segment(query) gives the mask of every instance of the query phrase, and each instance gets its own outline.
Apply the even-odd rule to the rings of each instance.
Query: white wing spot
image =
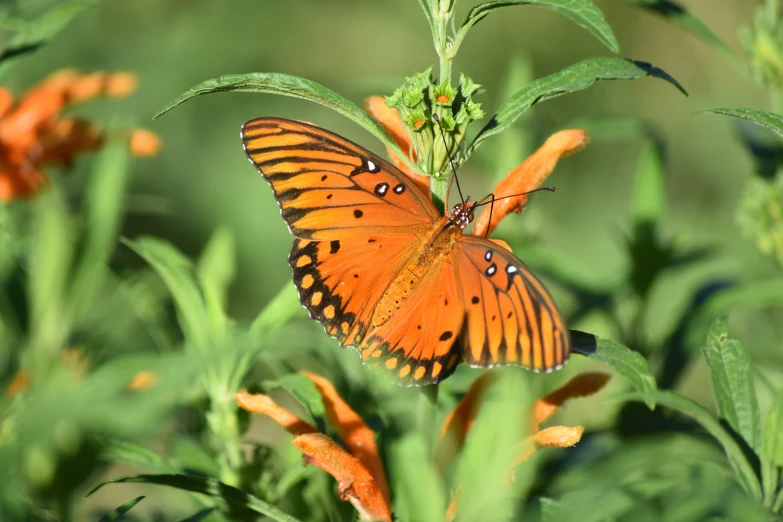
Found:
[[[517,272],[517,268],[513,265],[508,265],[506,270],[508,274],[512,274]]]
[[[486,274],[492,276],[490,275],[494,275],[496,271],[496,266],[494,263],[488,267],[486,271]]]
[[[375,172],[379,169],[378,168],[372,161],[368,159],[367,162],[367,166],[369,171],[371,172]]]
[[[493,253],[493,252],[491,249],[487,251],[485,255],[485,259],[486,261],[490,261],[492,257]]]

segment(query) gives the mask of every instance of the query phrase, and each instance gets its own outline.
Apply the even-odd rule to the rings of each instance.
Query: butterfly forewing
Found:
[[[536,371],[548,372],[562,367],[570,355],[570,335],[552,298],[542,284],[518,258],[497,244],[485,239],[466,235],[461,238],[456,247],[459,279],[466,311],[466,323],[462,340],[464,361],[474,366],[487,366],[514,364]]]
[[[246,154],[272,187],[284,218],[293,234],[302,239],[329,240],[374,234],[409,232],[413,229],[430,226],[439,215],[431,201],[400,171],[378,156],[337,135],[306,123],[276,118],[260,118],[246,122],[242,129],[242,137]]]

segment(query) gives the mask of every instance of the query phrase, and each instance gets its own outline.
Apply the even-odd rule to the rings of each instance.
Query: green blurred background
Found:
[[[359,104],[370,94],[390,94],[406,77],[437,63],[427,23],[415,1],[317,0],[136,0],[132,2],[102,2],[80,16],[50,44],[16,70],[9,86],[17,92],[61,67],[136,71],[142,81],[138,92],[121,101],[97,101],[78,110],[101,122],[149,127],[163,138],[163,151],[157,158],[136,162],[124,234],[132,237],[143,234],[165,237],[194,257],[217,227],[227,227],[236,235],[238,271],[231,293],[231,315],[241,321],[251,320],[291,277],[286,258],[292,241],[268,186],[243,155],[238,129],[245,120],[261,116],[279,116],[313,122],[383,154],[383,147],[360,127],[326,108],[308,102],[269,95],[217,94],[194,99],[153,122],[150,117],[170,100],[198,82],[228,73],[281,72],[313,79]],[[615,0],[596,0],[619,38],[622,56],[653,63],[675,77],[689,92],[688,98],[660,80],[600,83],[587,90],[538,105],[531,109],[517,147],[502,140],[491,140],[460,170],[461,181],[476,197],[488,193],[496,181],[551,133],[591,118],[636,117],[648,122],[665,144],[667,210],[662,231],[677,244],[716,247],[711,260],[688,270],[668,272],[653,288],[646,327],[654,340],[657,325],[666,330],[687,303],[689,291],[708,280],[747,281],[778,278],[781,268],[742,235],[734,220],[745,182],[753,176],[753,162],[730,119],[696,113],[699,109],[728,106],[769,109],[767,94],[741,69],[696,38],[657,17]],[[633,136],[596,139],[585,151],[561,161],[549,182],[558,192],[534,197],[522,217],[509,217],[496,234],[515,246],[533,238],[581,261],[597,281],[614,281],[628,268],[625,254],[633,176],[645,140]],[[611,55],[593,36],[551,10],[520,7],[487,18],[472,30],[455,62],[455,73],[464,72],[487,89],[478,99],[490,115],[513,88],[586,58]],[[742,340],[756,363],[780,378],[783,312],[744,308],[732,310],[731,335]],[[748,0],[684,0],[680,3],[699,17],[740,56],[737,27],[751,23],[755,3]],[[695,357],[680,388],[699,402],[712,406],[705,361]],[[591,314],[570,327],[613,339],[617,333],[601,315]],[[601,417],[601,399],[591,399],[574,418]],[[64,182],[76,192],[90,160],[85,159]],[[567,315],[569,311],[568,293],[547,278]],[[321,326],[305,321],[306,339],[317,338]],[[119,254],[120,263],[142,263],[127,249]],[[761,390],[762,412],[770,398]],[[463,0],[458,19],[471,4]]]

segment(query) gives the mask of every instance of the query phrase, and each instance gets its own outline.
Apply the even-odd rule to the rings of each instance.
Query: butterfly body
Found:
[[[459,361],[485,367],[513,363],[539,372],[561,368],[570,354],[570,336],[552,298],[537,278],[510,252],[491,241],[462,232],[472,220],[474,205],[469,199],[445,215],[400,171],[374,154],[330,132],[308,124],[276,118],[258,118],[243,125],[242,136],[247,156],[271,185],[284,219],[295,238],[289,260],[301,302],[311,316],[344,346],[356,346],[365,362],[395,372],[401,380],[412,385],[438,382],[453,372]]]

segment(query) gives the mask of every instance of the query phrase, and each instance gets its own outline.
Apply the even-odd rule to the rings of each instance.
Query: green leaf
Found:
[[[762,457],[777,466],[783,468],[783,390],[780,391],[775,399],[768,413],[764,435]]]
[[[203,509],[192,515],[186,518],[181,520],[180,522],[198,522],[204,519],[214,512],[218,508],[214,507],[209,507],[204,509]]]
[[[644,222],[658,224],[665,212],[666,197],[664,176],[665,170],[663,152],[659,144],[650,140],[643,148],[636,168],[632,201],[631,205],[634,222],[639,223]]]
[[[33,231],[28,276],[28,285],[30,296],[31,345],[40,358],[37,362],[54,361],[58,359],[57,354],[65,344],[70,327],[70,317],[66,297],[74,250],[71,221],[61,194],[54,187],[37,197],[33,205]]]
[[[783,389],[781,389],[774,401],[767,415],[762,446],[761,458],[762,462],[762,478],[764,493],[764,505],[772,508],[775,501],[774,496],[780,481],[780,470],[783,466]]]
[[[773,113],[753,109],[741,108],[734,109],[730,108],[720,108],[716,109],[710,109],[699,111],[701,113],[707,113],[725,115],[747,120],[770,130],[779,136],[783,138],[783,116]]]
[[[201,286],[214,340],[224,339],[228,320],[226,313],[228,288],[235,276],[236,266],[234,236],[228,228],[220,228],[214,232],[202,253],[197,265],[197,273]]]
[[[571,329],[573,352],[591,357],[607,364],[629,379],[635,389],[644,397],[644,401],[650,409],[654,409],[655,405],[654,393],[657,388],[656,382],[650,371],[647,360],[639,353],[632,350],[613,341],[599,338],[593,335]]]
[[[748,444],[758,454],[761,450],[761,431],[760,416],[755,387],[750,369],[750,360],[742,344],[737,340],[728,338],[728,318],[725,316],[715,320],[708,334],[706,345],[703,352],[711,369],[711,379],[719,417],[723,418]]]
[[[426,448],[424,440],[417,434],[412,434],[395,441],[391,445],[389,458],[391,479],[394,486],[396,505],[394,511],[398,519],[414,522],[419,521],[424,522],[445,520],[446,500],[443,485],[433,467]]]
[[[146,497],[143,496],[139,496],[114,509],[114,510],[100,518],[98,522],[109,522],[120,518],[142,500]]]
[[[503,104],[497,112],[474,139],[468,150],[472,152],[482,142],[489,137],[501,132],[510,126],[521,115],[534,104],[562,95],[586,89],[599,80],[631,80],[649,76],[664,79],[687,95],[681,85],[672,77],[663,71],[647,63],[620,58],[594,58],[583,61],[551,75],[538,79],[519,91]]]
[[[150,449],[134,443],[117,439],[110,439],[102,443],[101,454],[101,458],[109,462],[120,462],[132,465],[132,466],[148,470],[171,472],[178,471],[157,453]]]
[[[90,173],[90,179],[87,187],[86,246],[77,268],[71,293],[74,313],[78,317],[87,314],[94,303],[96,294],[104,280],[108,269],[108,262],[117,244],[124,207],[123,200],[129,172],[129,152],[126,144],[112,141],[105,145],[96,158]]]
[[[169,475],[145,475],[129,476],[102,482],[85,496],[90,495],[107,484],[120,483],[138,483],[162,485],[202,494],[221,499],[231,506],[247,509],[266,516],[277,522],[298,522],[298,520],[275,507],[252,495],[208,477],[178,475],[173,474]]]
[[[196,96],[216,92],[248,92],[276,94],[309,100],[330,108],[347,117],[362,126],[394,151],[396,155],[417,172],[421,171],[416,164],[408,160],[407,151],[402,151],[396,143],[386,133],[380,125],[355,104],[327,88],[311,80],[280,73],[249,73],[245,74],[225,75],[215,79],[207,80],[191,88],[160,110],[154,117],[159,117],[173,108]]]
[[[312,381],[306,377],[298,373],[292,373],[278,378],[272,381],[265,381],[262,386],[265,392],[275,388],[282,388],[292,395],[307,411],[314,424],[323,432],[323,421],[325,413],[322,397]]]
[[[620,0],[628,4],[635,5],[661,16],[670,22],[699,38],[706,43],[726,56],[733,62],[737,61],[736,57],[729,47],[713,33],[706,24],[679,4],[669,0]]]
[[[619,45],[611,28],[600,9],[590,0],[497,0],[479,4],[471,9],[462,23],[456,38],[461,39],[468,30],[495,9],[503,7],[519,5],[531,5],[551,8],[570,18],[580,26],[588,30],[613,52],[619,52]]]
[[[187,341],[199,350],[205,349],[209,342],[209,326],[205,304],[196,280],[192,263],[187,258],[168,242],[152,237],[144,237],[134,241],[123,239],[125,244],[150,264],[163,280],[173,297],[179,315],[181,326]]]
[[[95,0],[59,1],[52,7],[33,20],[26,20],[19,18],[6,18],[3,22],[4,27],[12,27],[13,33],[0,50],[0,80],[4,77],[15,64],[24,56],[37,50],[49,42],[79,14],[87,8],[97,4]]]
[[[741,448],[731,434],[722,427],[720,423],[707,409],[690,399],[670,391],[655,390],[645,394],[639,393],[633,393],[622,396],[623,400],[639,401],[652,399],[657,403],[672,409],[689,417],[697,422],[711,435],[719,442],[731,463],[737,479],[748,494],[757,501],[761,501],[761,489],[758,479],[753,468],[747,459]]]
[[[249,331],[252,337],[259,338],[263,338],[289,321],[302,307],[295,286],[289,281],[266,306],[253,322],[250,327]]]

